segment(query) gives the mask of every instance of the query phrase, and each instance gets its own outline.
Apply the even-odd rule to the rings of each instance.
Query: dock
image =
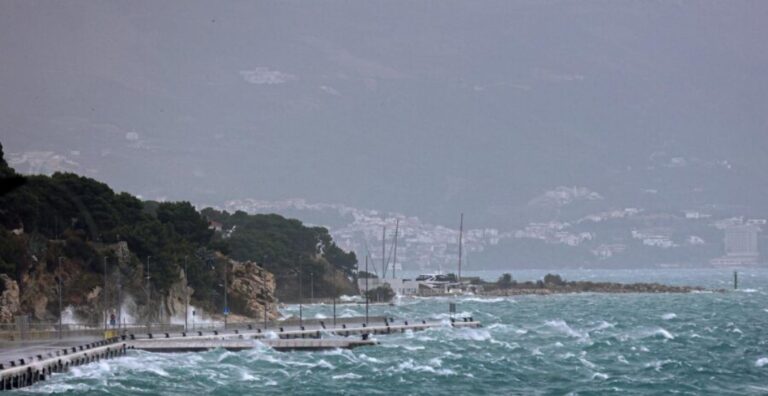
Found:
[[[440,327],[463,328],[481,327],[480,323],[469,317],[440,321],[412,321],[387,318],[377,324],[350,321],[336,326],[328,326],[322,321],[312,326],[295,325],[287,327],[265,328],[254,328],[251,324],[244,328],[187,332],[143,333],[130,333],[111,338],[82,345],[62,347],[54,350],[48,349],[33,356],[15,357],[7,363],[0,363],[0,390],[21,388],[47,379],[54,373],[64,372],[73,367],[101,360],[123,356],[131,350],[141,350],[151,352],[200,352],[219,348],[234,351],[265,347],[280,351],[316,351],[332,349],[348,349],[375,345],[379,343],[373,336],[419,331]],[[29,348],[23,348],[21,353],[28,353]]]
[[[10,368],[0,363],[0,390],[6,390],[24,387],[44,380],[54,373],[64,372],[73,367],[119,356],[125,355],[127,351],[127,343],[114,340],[99,341],[91,344],[62,349],[54,353],[49,352],[44,355],[40,354],[27,359],[19,359],[18,364],[14,361],[10,361]]]
[[[219,348],[231,351],[239,351],[256,348],[263,346],[279,351],[316,351],[334,349],[349,349],[364,346],[377,345],[376,341],[369,339],[365,340],[359,339],[268,339],[261,340],[247,339],[184,339],[174,338],[166,340],[138,340],[130,344],[130,349],[142,350],[150,352],[162,352],[166,353],[179,352],[201,352]]]

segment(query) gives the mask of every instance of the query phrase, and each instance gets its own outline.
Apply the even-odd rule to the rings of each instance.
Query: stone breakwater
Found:
[[[528,287],[524,286],[514,286],[507,288],[499,288],[488,290],[484,290],[478,294],[488,296],[499,296],[528,295],[532,294],[541,295],[579,293],[610,293],[614,294],[631,293],[686,293],[708,291],[704,288],[695,286],[679,286],[667,285],[656,283],[633,283],[629,284],[605,282],[597,282],[577,281],[575,282],[568,282],[558,285],[545,284],[541,286]],[[720,292],[725,291],[718,288],[718,290],[709,290]]]

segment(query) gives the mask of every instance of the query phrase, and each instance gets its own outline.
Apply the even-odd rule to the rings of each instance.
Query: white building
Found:
[[[725,236],[724,240],[725,256],[711,260],[712,265],[720,267],[730,267],[753,266],[759,264],[758,234],[761,230],[757,226],[751,225],[736,225],[725,228]]]
[[[397,295],[405,296],[408,295],[418,295],[420,282],[413,280],[398,278],[387,278],[383,279],[377,278],[367,278],[367,285],[369,291],[387,283]],[[361,294],[365,292],[366,288],[366,279],[361,277],[358,281],[358,286]]]

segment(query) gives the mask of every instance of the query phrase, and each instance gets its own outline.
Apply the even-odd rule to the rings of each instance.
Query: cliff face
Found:
[[[14,321],[14,316],[19,314],[21,306],[20,301],[20,294],[18,284],[17,282],[13,280],[5,274],[0,274],[0,282],[3,286],[3,291],[0,295],[0,323],[10,323]]]
[[[76,321],[85,324],[102,324],[106,296],[106,306],[109,312],[117,312],[118,300],[122,303],[124,318],[141,324],[149,314],[153,321],[168,322],[175,318],[184,318],[186,302],[188,298],[191,305],[206,305],[196,299],[195,290],[187,285],[187,275],[181,270],[177,280],[165,291],[152,290],[153,305],[147,309],[144,273],[131,265],[132,255],[127,243],[123,242],[107,245],[91,244],[98,257],[108,256],[108,261],[105,291],[102,259],[88,263],[80,260],[62,257],[60,271],[57,260],[38,260],[37,257],[45,257],[47,250],[60,248],[67,245],[60,241],[49,241],[41,247],[38,240],[34,249],[30,243],[27,248],[28,269],[19,275],[16,281],[7,274],[0,274],[0,323],[14,323],[16,315],[29,315],[29,320],[41,322],[56,322],[59,315],[57,274],[61,274],[63,286],[63,308],[70,307]],[[232,260],[220,254],[219,259],[229,261],[230,275],[229,296],[232,313],[256,320],[263,320],[265,305],[268,310],[267,315],[271,320],[278,317],[274,275],[253,263]],[[221,302],[217,301],[209,304],[219,306]]]
[[[234,311],[251,318],[260,319],[264,318],[264,311],[266,306],[268,319],[276,319],[279,315],[275,293],[276,284],[274,275],[252,262],[241,262],[230,260],[232,280],[230,287],[231,304]]]

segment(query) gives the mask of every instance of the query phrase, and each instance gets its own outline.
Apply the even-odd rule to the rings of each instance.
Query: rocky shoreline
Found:
[[[563,285],[545,285],[542,287],[520,287],[500,288],[480,291],[476,294],[485,296],[539,295],[589,293],[622,294],[633,293],[643,293],[647,294],[666,293],[687,293],[709,291],[721,292],[724,290],[709,290],[701,287],[693,286],[676,286],[653,283],[636,283],[628,284],[604,282],[567,282]]]
[[[678,286],[644,282],[636,283],[628,283],[581,281],[567,281],[555,274],[547,274],[542,280],[521,282],[514,281],[510,274],[504,274],[495,282],[476,282],[477,287],[476,294],[483,296],[540,295],[586,293],[597,293],[616,294],[639,293],[653,294],[658,293],[686,293],[710,291],[723,292],[723,289],[711,290],[696,286]]]

